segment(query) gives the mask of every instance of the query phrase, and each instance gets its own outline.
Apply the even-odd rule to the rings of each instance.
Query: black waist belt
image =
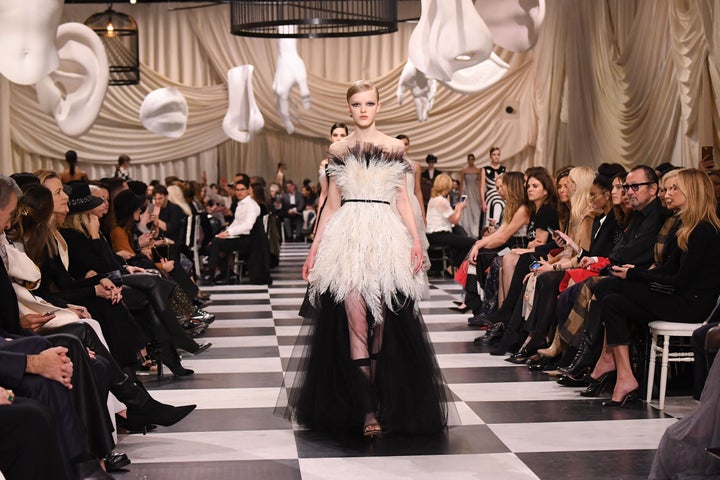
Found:
[[[341,203],[343,204],[352,202],[355,203],[374,203],[390,205],[390,202],[388,201],[372,199],[344,199]]]

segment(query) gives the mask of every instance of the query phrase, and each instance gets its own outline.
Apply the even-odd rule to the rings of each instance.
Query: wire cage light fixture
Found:
[[[110,3],[106,11],[90,15],[84,24],[94,30],[101,38],[107,54],[109,66],[109,85],[132,85],[140,83],[139,46],[139,33],[137,24],[131,16],[113,10]]]
[[[366,36],[397,32],[397,0],[269,0],[265,1],[243,0],[230,0],[231,34],[242,36],[273,38],[316,38]]]

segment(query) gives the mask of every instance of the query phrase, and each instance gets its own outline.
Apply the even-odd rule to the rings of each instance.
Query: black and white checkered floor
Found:
[[[387,438],[371,441],[360,438],[337,439],[297,429],[273,413],[291,352],[302,321],[297,315],[306,287],[299,274],[308,249],[306,244],[283,245],[280,265],[274,272],[274,286],[235,285],[206,288],[215,302],[207,309],[218,316],[204,338],[214,346],[202,355],[185,359],[184,364],[197,372],[189,379],[148,380],[146,384],[158,400],[174,404],[197,403],[198,409],[172,428],[160,428],[147,435],[121,435],[117,450],[127,452],[133,463],[126,472],[115,475],[122,480],[260,479],[275,480],[306,479],[360,480],[375,479],[646,479],[660,436],[676,419],[644,404],[630,409],[602,409],[599,399],[580,398],[578,390],[561,387],[544,374],[504,362],[502,357],[492,357],[471,343],[478,332],[466,326],[467,315],[451,312],[447,307],[461,294],[458,286],[449,280],[433,280],[430,298],[422,302],[422,312],[448,385],[455,397],[461,424],[452,426],[444,438]]]

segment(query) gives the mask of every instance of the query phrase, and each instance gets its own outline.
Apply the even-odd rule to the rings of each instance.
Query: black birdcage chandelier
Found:
[[[139,49],[139,35],[137,23],[131,16],[113,10],[112,5],[108,5],[108,10],[94,14],[85,21],[85,25],[93,29],[101,38],[107,54],[109,66],[109,85],[131,85],[138,84],[140,80]]]
[[[275,38],[315,38],[365,36],[397,32],[397,0],[272,0],[266,1],[230,0],[231,33],[240,36]]]

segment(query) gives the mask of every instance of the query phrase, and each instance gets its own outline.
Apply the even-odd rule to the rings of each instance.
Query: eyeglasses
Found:
[[[628,190],[632,190],[633,192],[637,192],[641,186],[650,185],[654,184],[656,182],[641,182],[643,183],[627,184],[622,185],[622,187],[623,191],[627,192]]]

